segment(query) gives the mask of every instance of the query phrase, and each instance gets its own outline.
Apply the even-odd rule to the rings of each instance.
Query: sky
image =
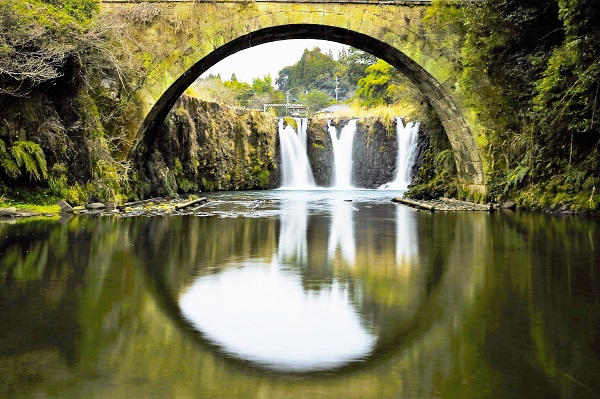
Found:
[[[240,81],[251,83],[254,78],[261,78],[270,73],[273,81],[277,78],[278,72],[286,66],[290,66],[299,61],[303,53],[306,48],[311,49],[318,46],[325,55],[331,48],[333,56],[336,60],[340,50],[346,46],[339,43],[329,41],[308,39],[295,39],[267,43],[237,52],[216,64],[200,76],[205,78],[210,74],[216,75],[219,74],[223,80],[229,80],[234,72],[239,82]]]

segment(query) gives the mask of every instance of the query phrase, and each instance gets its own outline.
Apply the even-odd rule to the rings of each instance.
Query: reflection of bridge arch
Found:
[[[432,106],[442,122],[453,147],[460,178],[473,191],[482,191],[485,183],[481,151],[457,104],[451,83],[450,61],[443,54],[435,53],[428,44],[422,20],[426,7],[420,2],[399,2],[384,4],[356,0],[340,3],[295,2],[291,1],[221,2],[178,2],[168,1],[154,3],[160,12],[150,23],[132,28],[141,41],[140,48],[157,48],[156,43],[160,43],[163,56],[157,58],[136,94],[137,100],[130,108],[129,116],[131,129],[136,130],[132,154],[143,157],[148,148],[152,148],[157,128],[179,97],[192,82],[213,65],[234,53],[260,44],[287,39],[320,39],[338,42],[366,51],[386,61],[404,73],[416,86]],[[134,5],[123,2],[112,2],[104,0],[104,10],[118,15]]]

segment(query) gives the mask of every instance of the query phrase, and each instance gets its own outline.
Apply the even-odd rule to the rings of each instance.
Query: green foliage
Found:
[[[9,178],[16,179],[22,175],[22,168],[27,172],[31,180],[41,181],[47,179],[47,166],[45,156],[43,151],[39,145],[30,141],[15,141],[8,152],[4,141],[0,139],[0,165]]]
[[[487,149],[490,158],[489,187],[492,198],[518,198],[529,206],[537,206],[541,203],[556,205],[557,201],[569,206],[583,208],[576,200],[563,201],[566,195],[570,198],[590,198],[598,173],[598,152],[600,144],[599,118],[597,110],[600,81],[600,59],[597,53],[600,43],[600,31],[596,28],[600,15],[600,3],[594,0],[554,0],[550,1],[528,0],[486,0],[458,7],[448,0],[435,0],[425,19],[440,37],[447,33],[464,33],[464,41],[459,44],[460,57],[457,61],[458,84],[465,90],[464,104],[470,108],[485,131],[489,145]],[[556,179],[561,185],[549,184]]]
[[[233,74],[230,81],[223,82],[224,86],[230,88],[234,91],[237,104],[234,105],[241,106],[246,106],[249,104],[249,100],[252,98],[253,94],[252,86],[250,84],[243,82],[239,82],[235,76],[235,74]]]
[[[280,87],[281,90],[286,91],[297,87],[306,90],[320,87],[326,79],[333,79],[333,75],[339,67],[339,63],[336,62],[331,55],[326,55],[321,52],[320,48],[316,47],[311,50],[305,49],[303,54],[298,62],[292,66],[286,67],[280,71],[276,80],[276,84]]]
[[[38,144],[30,141],[17,141],[12,144],[11,152],[16,162],[19,167],[24,167],[30,178],[38,181],[47,179],[47,167],[44,152]]]
[[[214,191],[215,187],[214,182],[203,177],[202,178],[201,182],[202,182],[201,186],[204,191]]]
[[[342,66],[341,70],[342,80],[346,80],[350,86],[357,86],[360,79],[366,77],[366,69],[377,62],[377,58],[367,52],[350,47],[347,51],[342,49],[338,60]]]
[[[253,79],[251,88],[255,94],[272,94],[275,90],[273,84],[272,78],[270,74],[266,74],[263,78],[257,78],[259,77]]]
[[[91,19],[98,10],[98,0],[84,0],[46,1],[36,0],[24,1],[0,0],[0,93],[15,96],[26,96],[33,87],[62,77],[68,60],[79,59],[90,38],[86,36]]]
[[[191,192],[198,191],[198,184],[187,179],[182,177],[177,179],[176,178],[179,192],[186,193]]]
[[[298,131],[298,124],[296,120],[294,118],[290,117],[285,117],[284,116],[283,121],[286,126],[290,126],[296,131]]]
[[[49,194],[59,199],[63,199],[73,205],[81,205],[87,202],[89,196],[85,189],[77,183],[71,186],[68,185],[68,170],[65,164],[56,163],[58,164],[53,165],[48,176]]]
[[[442,196],[456,196],[458,192],[456,181],[457,174],[454,154],[447,136],[444,131],[438,118],[430,110],[423,115],[421,122],[421,126],[427,126],[427,130],[421,132],[420,134],[428,134],[429,138],[429,145],[425,150],[422,159],[422,164],[413,179],[413,183],[406,195],[410,197],[423,199],[436,198]]]
[[[326,93],[320,90],[316,89],[312,89],[309,93],[301,97],[302,102],[311,110],[319,110],[325,108],[331,104],[331,100],[330,96]]]
[[[57,8],[62,10],[67,13],[76,20],[80,22],[84,22],[90,19],[95,15],[99,8],[99,0],[46,0],[47,3],[51,4]]]
[[[58,163],[53,165],[48,176],[48,185],[51,192],[59,197],[64,198],[66,193],[67,187],[67,176],[68,168],[63,164]]]
[[[586,0],[559,1],[559,14],[566,35],[562,45],[555,48],[547,61],[546,68],[536,86],[536,95],[533,99],[534,107],[546,129],[559,130],[576,135],[576,139],[589,144],[600,138],[598,126],[600,119],[597,111],[600,82],[600,58],[597,53],[600,37],[596,23],[600,15],[600,6],[595,2]],[[554,112],[545,112],[550,108]]]
[[[66,189],[62,198],[71,204],[76,205],[82,205],[86,203],[89,197],[88,194],[82,186],[76,183],[74,185],[66,187]]]
[[[438,174],[443,176],[446,175],[451,175],[456,173],[456,167],[454,157],[454,153],[451,149],[447,149],[439,152],[435,157],[435,168]]]
[[[0,138],[0,165],[4,171],[5,174],[10,178],[14,179],[18,178],[21,174],[20,169],[16,162],[7,149],[4,141]]]
[[[508,174],[506,178],[506,182],[504,190],[504,193],[508,193],[513,187],[517,187],[525,178],[528,174],[531,169],[527,166],[520,165],[515,169],[511,171]]]
[[[184,171],[183,166],[179,158],[175,158],[174,163],[174,171],[176,182],[177,182],[178,192],[185,193],[194,191],[198,191],[198,184],[189,180],[184,177]]]
[[[377,62],[366,68],[367,76],[358,80],[358,88],[356,92],[356,98],[361,100],[362,105],[367,106],[373,106],[385,104],[390,104],[393,102],[391,93],[394,89],[394,76],[391,74],[396,74],[395,69],[389,64],[382,60],[378,60]]]
[[[414,103],[418,103],[421,97],[416,88],[409,82],[407,78],[396,69],[383,60],[379,60],[365,69],[366,76],[358,81],[358,87],[354,97],[359,101],[362,106],[371,107],[397,104],[404,100]]]
[[[291,66],[287,66],[280,70],[275,80],[276,90],[271,76],[267,75],[261,78],[254,78],[251,85],[247,83],[238,81],[234,73],[228,81],[223,81],[220,76],[211,76],[198,80],[188,89],[187,93],[198,98],[231,106],[240,106],[262,110],[263,104],[272,102],[279,103],[287,102],[304,104],[314,111],[321,109],[329,105],[336,94],[336,78],[337,80],[337,97],[339,102],[350,98],[354,92],[359,79],[366,76],[365,68],[375,63],[377,58],[367,53],[356,49],[343,50],[339,55],[339,61],[334,60],[332,53],[323,54],[319,48],[305,50],[300,60]],[[281,116],[286,110],[282,108],[272,110]]]
[[[264,169],[259,172],[258,177],[258,186],[261,188],[266,188],[268,185],[270,174],[269,170]]]

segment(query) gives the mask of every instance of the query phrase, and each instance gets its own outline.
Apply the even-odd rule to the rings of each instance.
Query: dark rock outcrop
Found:
[[[308,121],[307,138],[307,154],[315,179],[316,184],[321,187],[330,187],[333,183],[334,165],[333,148],[331,139],[328,132],[327,119],[312,119]]]
[[[393,118],[371,117],[359,119],[357,126],[357,131],[354,138],[353,151],[353,184],[357,187],[373,189],[393,180],[395,176],[398,147],[396,136],[396,123]]]

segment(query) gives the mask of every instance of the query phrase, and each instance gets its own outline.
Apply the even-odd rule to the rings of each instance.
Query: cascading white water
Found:
[[[328,121],[328,130],[332,141],[334,160],[334,184],[333,188],[340,189],[345,189],[352,188],[351,180],[352,176],[352,153],[353,141],[356,130],[356,120],[350,120],[347,125],[343,127],[338,138],[336,127],[332,125]]]
[[[408,122],[405,126],[402,118],[397,118],[396,130],[398,147],[398,154],[396,162],[396,173],[395,178],[392,182],[382,185],[380,189],[399,190],[406,190],[412,179],[412,168],[416,160],[417,148],[417,140],[420,122]]]
[[[298,126],[299,134],[289,125],[284,127],[282,118],[279,122],[279,132],[282,162],[282,188],[287,189],[310,189],[316,187],[314,178],[307,155],[307,119],[303,118],[301,119],[296,119]]]

